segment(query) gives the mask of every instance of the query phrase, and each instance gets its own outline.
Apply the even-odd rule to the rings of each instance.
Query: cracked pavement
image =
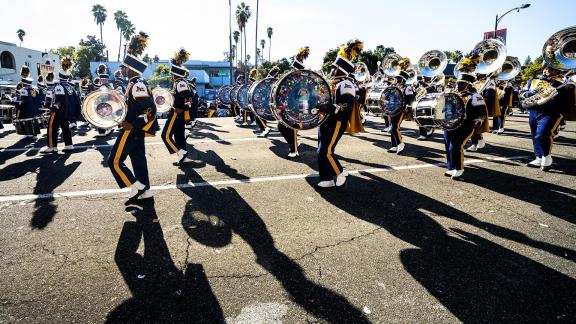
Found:
[[[90,147],[78,149],[74,154],[38,155],[43,139],[34,147],[9,131],[0,134],[0,198],[15,196],[0,202],[0,292],[0,323],[201,322],[210,323],[283,322],[287,323],[440,322],[573,322],[576,317],[576,215],[574,209],[576,194],[576,123],[570,122],[554,147],[554,169],[547,173],[523,166],[532,153],[526,115],[511,116],[505,135],[486,134],[488,145],[486,151],[466,154],[468,164],[462,182],[443,177],[443,169],[434,165],[444,161],[444,145],[439,130],[430,141],[416,141],[414,121],[402,123],[406,148],[401,156],[385,152],[391,143],[378,117],[369,116],[365,133],[343,137],[336,151],[346,169],[353,171],[344,190],[323,192],[314,191],[316,160],[316,131],[301,132],[299,160],[285,160],[287,147],[276,131],[269,139],[256,139],[252,128],[240,128],[229,118],[200,120],[189,143],[195,163],[183,168],[174,167],[159,137],[149,139],[146,147],[152,185],[160,186],[154,198],[127,210],[123,204],[126,193],[105,190],[118,188],[104,164],[113,139],[93,139],[94,131],[80,132],[74,137],[75,145]],[[18,199],[17,195],[46,195],[38,199]],[[105,191],[75,196],[80,191]]]

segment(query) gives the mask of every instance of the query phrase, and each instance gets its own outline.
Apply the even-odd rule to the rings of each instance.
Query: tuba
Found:
[[[566,77],[576,70],[576,27],[569,27],[553,34],[545,43],[542,50],[544,60],[548,66],[558,70],[566,72]],[[541,106],[547,103],[558,95],[558,89],[569,83],[566,83],[559,88],[555,88],[551,83],[545,80],[530,80],[526,87],[533,95],[527,97],[521,96],[521,103],[524,108],[529,109],[536,106]]]
[[[445,53],[439,50],[430,50],[422,55],[422,56],[418,62],[418,68],[421,75],[425,77],[432,78],[442,74],[447,65],[448,61]]]
[[[521,69],[521,64],[517,57],[507,56],[506,59],[502,65],[500,72],[497,76],[498,81],[508,81],[513,79],[520,73]]]
[[[128,110],[127,104],[124,96],[116,90],[110,89],[107,87],[101,87],[101,88],[91,93],[87,96],[82,104],[81,113],[86,121],[95,127],[105,129],[113,128],[119,125],[126,117]]]
[[[174,97],[170,91],[164,88],[158,86],[152,90],[152,93],[157,110],[157,113],[164,113],[168,112],[172,108],[174,101]]]
[[[403,59],[400,55],[395,53],[392,53],[385,56],[380,65],[381,70],[388,76],[390,76],[394,77],[399,75],[401,70],[399,64],[399,62]]]
[[[358,62],[355,66],[354,78],[360,86],[366,85],[371,83],[371,79],[372,79],[368,68],[366,64],[362,62]]]

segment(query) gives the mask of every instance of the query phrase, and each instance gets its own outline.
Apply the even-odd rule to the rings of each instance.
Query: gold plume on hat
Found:
[[[305,59],[307,59],[310,53],[310,48],[307,46],[306,46],[299,49],[297,54],[295,58],[300,62],[303,63]]]
[[[250,79],[255,79],[257,75],[257,69],[254,69],[254,68],[250,71],[249,76]]]
[[[411,62],[409,57],[404,57],[403,59],[398,62],[400,69],[406,71],[410,66]]]
[[[140,31],[138,34],[132,37],[127,51],[130,54],[137,57],[141,55],[147,46],[149,38],[148,34],[144,32]]]
[[[341,46],[340,51],[339,49],[338,55],[350,61],[354,59],[363,49],[364,45],[361,41],[357,39],[354,39],[349,41],[346,45]]]
[[[177,52],[175,53],[173,58],[171,59],[171,63],[178,66],[183,66],[188,59],[190,54],[183,48],[182,48]]]
[[[88,84],[88,79],[84,78],[85,79],[82,79],[81,83],[81,87],[86,87]]]
[[[21,68],[20,72],[20,76],[23,78],[28,78],[29,74],[30,74],[30,70],[28,66],[26,65],[22,65]]]
[[[67,72],[72,66],[72,61],[70,56],[68,55],[66,55],[61,61],[61,66],[63,71]]]
[[[480,62],[480,56],[477,52],[473,51],[467,55],[459,62],[457,67],[456,68],[460,71],[466,73],[473,73]]]
[[[121,70],[117,70],[116,72],[115,70],[114,77],[117,78],[121,78],[122,76]]]

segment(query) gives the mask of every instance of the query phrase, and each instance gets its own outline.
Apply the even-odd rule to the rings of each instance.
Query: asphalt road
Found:
[[[300,323],[313,322],[353,323],[426,322],[574,322],[576,318],[576,123],[569,123],[554,147],[554,167],[549,173],[523,166],[531,157],[531,143],[526,114],[510,117],[505,135],[486,135],[488,145],[483,152],[466,154],[466,170],[460,182],[443,177],[444,145],[440,131],[429,141],[416,141],[414,122],[404,122],[405,151],[398,155],[385,152],[391,142],[378,117],[369,117],[366,133],[343,137],[336,151],[346,169],[352,173],[344,190],[316,192],[316,131],[301,132],[298,160],[286,160],[287,146],[276,131],[267,140],[254,137],[255,127],[242,128],[229,118],[200,120],[189,143],[195,163],[182,168],[174,167],[159,137],[147,140],[147,157],[155,198],[128,209],[123,206],[127,192],[119,191],[105,162],[114,138],[95,140],[93,131],[78,132],[73,139],[78,149],[73,153],[42,156],[37,152],[46,140],[31,143],[23,140],[10,129],[0,130],[0,323],[89,323],[112,322]]]

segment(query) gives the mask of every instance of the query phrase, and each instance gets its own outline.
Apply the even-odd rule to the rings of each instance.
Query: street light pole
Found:
[[[496,15],[494,31],[494,38],[497,39],[497,31],[499,22],[501,21],[503,17],[507,15],[509,13],[515,10],[518,12],[522,9],[526,9],[526,8],[530,7],[531,4],[522,4],[522,5],[509,10],[502,15],[499,16],[498,14]]]
[[[232,38],[231,19],[231,0],[229,0],[229,56],[228,54],[229,61],[230,73],[229,77],[230,85],[232,84],[233,66],[232,51]]]

